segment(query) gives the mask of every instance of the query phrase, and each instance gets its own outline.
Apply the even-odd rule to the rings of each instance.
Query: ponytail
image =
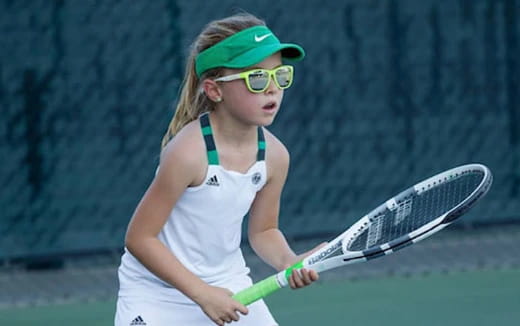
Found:
[[[196,75],[194,62],[195,56],[194,51],[190,54],[186,68],[187,73],[186,73],[178,102],[175,111],[175,113],[162,140],[161,149],[165,147],[170,140],[187,124],[192,121],[197,119],[202,113],[212,110],[214,107],[214,103],[207,98],[202,90],[199,86],[199,80]]]

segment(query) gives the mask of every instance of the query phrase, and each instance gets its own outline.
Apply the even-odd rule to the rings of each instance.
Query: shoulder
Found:
[[[207,165],[206,149],[200,126],[199,120],[194,120],[181,129],[175,136],[163,149],[161,153],[159,172],[163,175],[171,175],[175,172],[181,172],[193,177],[191,184],[196,184],[200,178],[204,178],[203,172],[205,172]]]
[[[205,146],[203,138],[199,120],[194,120],[182,128],[169,142],[163,149],[161,153],[161,162],[163,158],[164,158],[174,154],[182,152],[184,154],[189,158],[193,156],[192,154],[196,155],[200,153],[205,151]]]
[[[266,129],[264,127],[264,135],[266,143],[266,164],[268,168],[268,174],[271,175],[281,173],[284,175],[288,173],[287,172],[290,160],[290,156],[289,152],[286,147],[276,136]]]

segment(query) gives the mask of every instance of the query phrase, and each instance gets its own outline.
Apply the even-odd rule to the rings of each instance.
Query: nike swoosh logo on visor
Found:
[[[262,41],[271,35],[273,34],[269,33],[261,36],[254,35],[256,36],[254,37],[256,42],[260,42]]]

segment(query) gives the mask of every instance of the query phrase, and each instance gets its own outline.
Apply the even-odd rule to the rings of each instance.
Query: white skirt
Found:
[[[190,300],[174,301],[165,300],[159,296],[156,299],[149,296],[141,296],[137,294],[118,296],[115,318],[115,326],[205,326],[209,326],[216,325],[202,310],[198,305]],[[240,319],[238,322],[232,322],[232,325],[243,326],[277,326],[277,324],[263,300],[260,300],[248,306],[249,313],[245,316],[238,312]],[[253,283],[248,276],[239,280],[234,280],[233,284],[229,284],[227,288],[236,293],[240,289],[247,287]]]

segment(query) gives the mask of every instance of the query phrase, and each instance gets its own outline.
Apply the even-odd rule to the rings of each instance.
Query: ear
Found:
[[[205,79],[202,83],[202,87],[204,92],[208,98],[212,101],[217,103],[222,101],[222,92],[218,84],[218,83],[213,80],[209,79]]]

